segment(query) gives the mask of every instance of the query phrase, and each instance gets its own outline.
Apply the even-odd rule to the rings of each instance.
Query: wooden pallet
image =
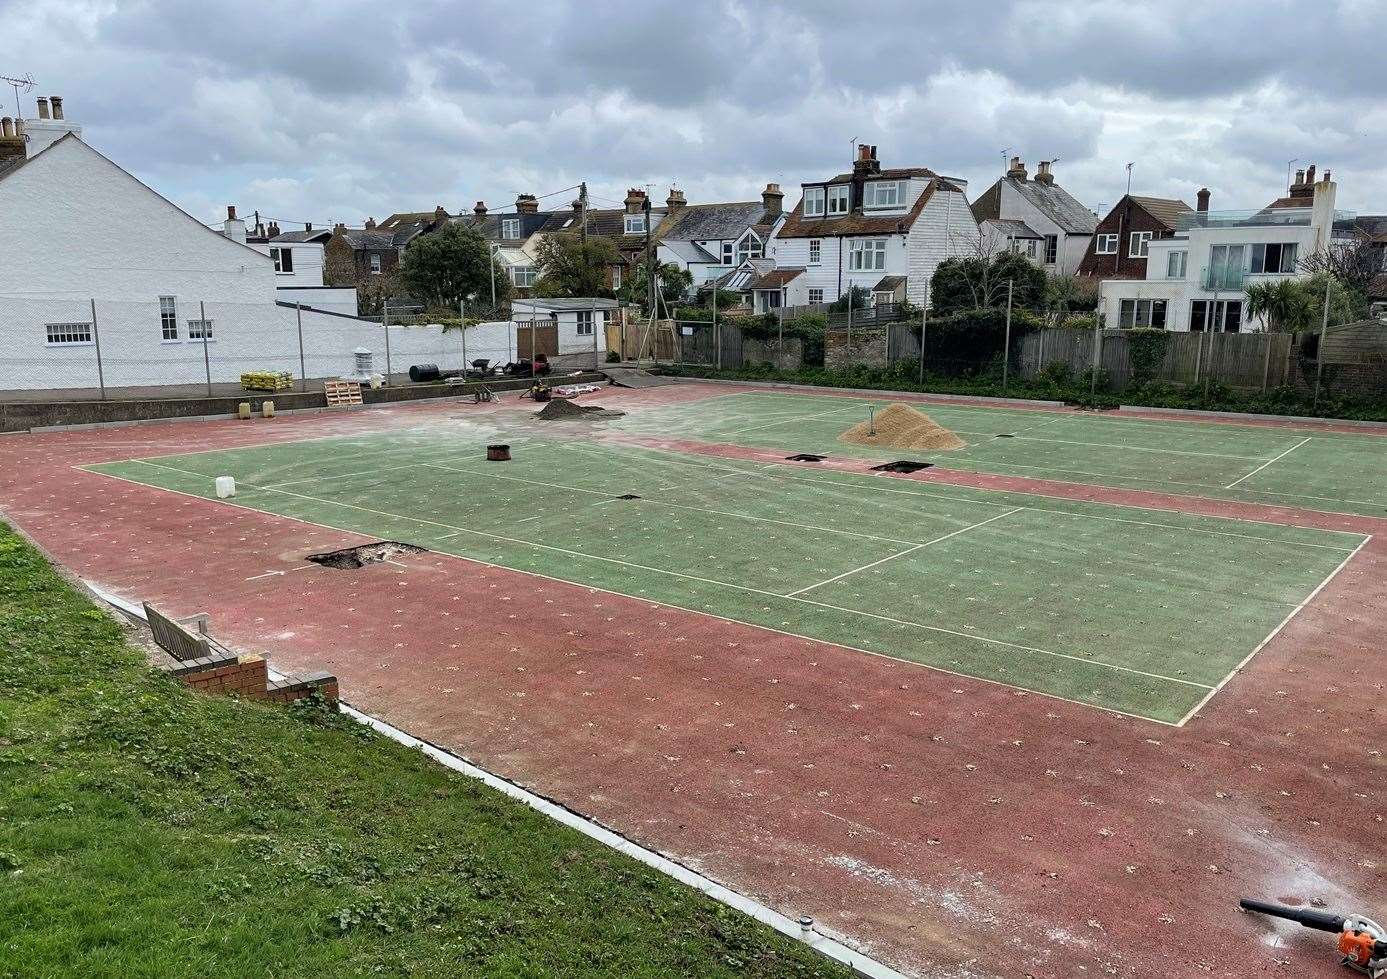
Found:
[[[325,381],[326,402],[329,407],[363,405],[363,400],[361,386],[358,381]]]

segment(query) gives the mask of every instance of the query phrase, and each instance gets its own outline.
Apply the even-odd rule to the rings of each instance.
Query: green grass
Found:
[[[217,474],[237,477],[239,505],[588,585],[1165,722],[1178,723],[1361,543],[1362,536],[894,480],[858,474],[718,460],[613,444],[534,438],[522,423],[505,437],[514,445],[515,461],[499,466],[481,461],[484,440],[455,427],[311,441],[95,466],[98,472],[208,498]]]
[[[1046,413],[997,407],[931,404],[923,410],[969,443],[965,449],[927,454],[930,460],[949,468],[1360,514],[1387,517],[1387,437],[1327,432],[1309,429],[1139,419],[1108,414]],[[854,395],[807,395],[760,392],[735,394],[642,412],[620,423],[625,430],[640,434],[678,435],[720,443],[865,458],[898,458],[902,453],[874,450],[837,441],[843,431],[890,401]]]
[[[64,582],[33,549],[0,523],[0,975],[9,977],[320,976],[843,976],[806,949],[345,718],[309,705],[281,708],[196,695],[148,668],[114,622]]]

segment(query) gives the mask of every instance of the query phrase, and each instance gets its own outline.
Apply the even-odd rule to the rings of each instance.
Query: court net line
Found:
[[[987,644],[1029,652],[1163,681],[1209,690],[1211,685],[1123,666],[1088,657],[1072,655],[879,614],[757,588],[655,567],[551,545],[473,529],[426,518],[411,516],[280,489],[274,489],[247,483],[248,487],[262,491],[353,510],[393,519],[429,525],[498,541],[626,567],[633,569],[798,603],[828,610],[887,622]],[[140,460],[135,460],[150,467],[206,479],[204,474]]]

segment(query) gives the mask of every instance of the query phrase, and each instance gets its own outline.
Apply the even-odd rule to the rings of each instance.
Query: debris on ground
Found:
[[[941,426],[919,409],[903,403],[895,403],[875,413],[873,417],[853,426],[838,437],[840,441],[860,445],[886,448],[944,450],[963,448],[967,443]]]
[[[554,398],[542,409],[535,413],[535,417],[544,420],[567,420],[576,419],[597,420],[617,418],[624,416],[625,412],[605,408],[600,405],[579,405],[567,398]]]

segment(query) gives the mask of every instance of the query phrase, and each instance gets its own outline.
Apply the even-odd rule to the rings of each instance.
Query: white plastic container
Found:
[[[228,476],[218,476],[215,480],[215,488],[216,494],[219,499],[227,499],[236,495],[236,489],[234,477]]]

